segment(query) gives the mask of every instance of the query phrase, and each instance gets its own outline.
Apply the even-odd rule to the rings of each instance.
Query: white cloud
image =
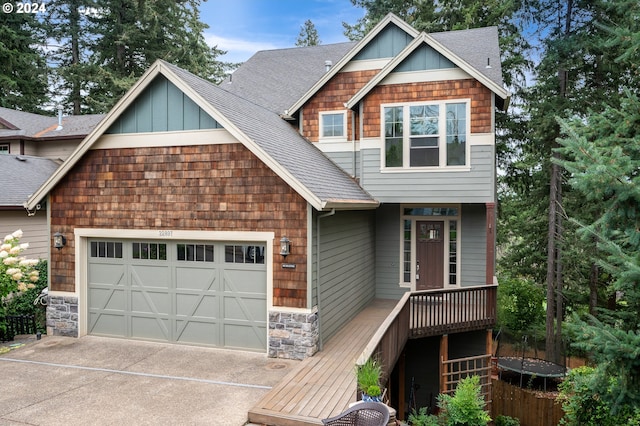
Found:
[[[208,45],[212,47],[217,46],[218,49],[227,51],[228,53],[218,59],[228,62],[243,62],[247,60],[258,51],[263,50],[268,50],[277,49],[286,46],[277,46],[271,42],[263,41],[255,41],[222,37],[211,33],[205,33],[205,39]]]

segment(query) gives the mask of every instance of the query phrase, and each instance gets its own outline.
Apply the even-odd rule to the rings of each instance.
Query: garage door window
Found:
[[[132,248],[133,258],[136,259],[163,260],[167,260],[167,255],[166,244],[151,243],[141,242],[132,242]]]
[[[122,242],[92,241],[90,249],[90,256],[94,258],[122,258]]]
[[[244,245],[225,245],[225,262],[230,263],[243,263],[264,264],[264,246]]]
[[[177,260],[180,261],[209,262],[214,262],[214,245],[196,244],[177,244]]]

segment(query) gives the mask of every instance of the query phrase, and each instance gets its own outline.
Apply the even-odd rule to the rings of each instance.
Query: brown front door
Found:
[[[444,284],[444,222],[440,221],[418,221],[416,224],[417,234],[416,247],[416,290],[422,290],[443,288]]]

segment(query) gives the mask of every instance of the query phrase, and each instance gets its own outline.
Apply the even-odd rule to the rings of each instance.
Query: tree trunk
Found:
[[[594,316],[596,316],[596,309],[598,305],[598,283],[599,269],[596,263],[592,263],[590,272],[589,289],[589,313]]]

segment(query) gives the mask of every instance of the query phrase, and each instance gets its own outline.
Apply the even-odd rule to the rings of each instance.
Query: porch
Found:
[[[304,361],[269,392],[249,411],[249,421],[253,423],[282,426],[307,425],[321,425],[321,419],[335,415],[345,410],[349,404],[356,401],[357,393],[355,366],[361,364],[374,354],[383,364],[383,370],[387,373],[393,369],[408,339],[491,328],[496,322],[496,285],[449,290],[435,290],[411,293],[406,293],[401,300],[376,299],[326,343],[322,351]]]

